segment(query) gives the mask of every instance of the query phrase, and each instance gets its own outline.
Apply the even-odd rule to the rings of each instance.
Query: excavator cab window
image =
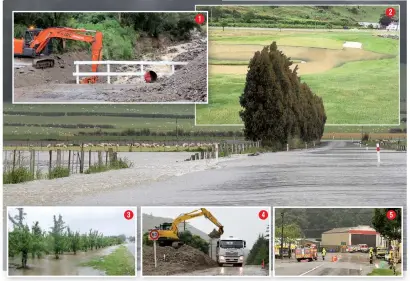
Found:
[[[28,29],[27,31],[26,29],[24,40],[26,45],[30,45],[30,43],[34,40],[35,36],[37,36],[40,32],[43,29]]]
[[[160,228],[158,229],[163,230],[171,230],[172,224],[173,223],[163,223],[165,224],[160,224]]]

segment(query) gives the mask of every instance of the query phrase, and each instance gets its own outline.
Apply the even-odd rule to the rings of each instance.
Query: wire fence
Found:
[[[101,166],[109,166],[114,161],[118,161],[118,155],[113,149],[109,149],[106,151],[95,151],[90,150],[88,151],[82,150],[78,151],[72,150],[66,150],[56,149],[58,150],[41,151],[31,150],[27,151],[17,150],[13,150],[3,151],[3,172],[17,171],[20,168],[24,168],[29,170],[31,174],[42,173],[46,173],[50,174],[53,169],[60,168],[64,168],[68,170],[70,174],[79,173],[83,173],[92,166],[96,165]]]

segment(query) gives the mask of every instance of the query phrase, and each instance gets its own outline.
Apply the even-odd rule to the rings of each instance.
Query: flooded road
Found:
[[[406,153],[391,151],[381,151],[381,164],[377,166],[377,156],[373,149],[367,150],[355,144],[337,141],[317,149],[263,154],[259,156],[242,158],[231,161],[221,161],[210,169],[168,178],[160,181],[145,183],[89,196],[76,197],[69,203],[73,205],[169,205],[181,206],[186,205],[256,205],[260,204],[282,206],[374,206],[387,204],[401,206],[406,205]]]
[[[261,266],[247,265],[243,266],[245,267],[237,267],[227,266],[195,271],[185,274],[179,274],[177,275],[184,276],[269,276],[269,270],[267,269],[262,269]]]
[[[358,253],[337,253],[339,254],[327,254],[324,262],[319,256],[318,261],[308,262],[298,262],[295,260],[286,261],[288,260],[281,261],[279,260],[275,261],[275,276],[327,276],[367,276],[377,265],[380,261],[376,260],[374,265],[370,265],[368,258],[368,254]],[[330,258],[335,255],[339,258],[336,262],[332,262]]]
[[[68,254],[60,255],[58,261],[53,254],[40,259],[33,259],[29,258],[28,263],[29,269],[17,269],[15,266],[9,267],[9,275],[18,276],[58,276],[65,275],[88,276],[105,276],[104,272],[88,267],[81,266],[82,263],[85,263],[99,257],[108,255],[120,246],[116,246],[108,247],[103,249],[86,252],[78,252],[76,255],[72,254]],[[20,265],[21,262],[19,258],[16,258],[8,262],[14,265]]]

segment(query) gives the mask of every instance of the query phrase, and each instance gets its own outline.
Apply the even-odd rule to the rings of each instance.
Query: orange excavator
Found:
[[[33,67],[40,69],[54,67],[55,63],[54,59],[48,56],[52,51],[51,39],[56,38],[66,40],[66,39],[91,43],[92,61],[100,61],[102,58],[102,45],[103,36],[101,32],[97,31],[81,29],[76,29],[64,27],[54,27],[43,29],[30,27],[30,28],[26,30],[24,38],[18,39],[14,38],[14,57],[26,57],[33,58]],[[88,77],[81,80],[81,84],[91,84],[96,83],[98,76],[94,76],[92,77]],[[98,68],[98,64],[92,64],[92,72],[97,72]],[[94,33],[94,35],[89,35],[90,33]]]

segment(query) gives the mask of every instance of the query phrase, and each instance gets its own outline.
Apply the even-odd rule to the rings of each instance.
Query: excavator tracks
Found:
[[[54,59],[34,59],[33,62],[33,67],[37,69],[53,68],[55,64],[55,63]]]

